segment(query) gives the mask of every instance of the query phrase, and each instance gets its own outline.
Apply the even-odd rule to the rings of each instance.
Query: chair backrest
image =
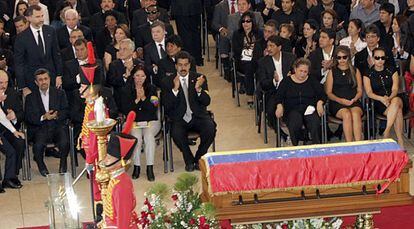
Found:
[[[397,60],[396,60],[399,71],[399,89],[398,93],[402,93],[406,92],[405,75],[405,70],[407,66],[408,61],[407,60],[403,60],[399,59]]]

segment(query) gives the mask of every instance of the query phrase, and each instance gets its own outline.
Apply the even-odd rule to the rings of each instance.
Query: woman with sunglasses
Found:
[[[403,148],[403,100],[398,96],[399,84],[399,77],[397,72],[391,68],[386,67],[385,62],[387,58],[385,49],[381,47],[373,49],[374,64],[368,72],[367,76],[363,77],[364,88],[368,97],[374,100],[374,108],[376,113],[387,116],[387,121],[385,130],[383,133],[383,138],[389,138],[392,126],[393,126],[396,134],[399,145]]]
[[[151,84],[149,77],[146,76],[143,65],[137,65],[132,69],[131,74],[133,77],[134,81],[125,87],[126,92],[124,100],[129,109],[127,113],[132,110],[136,113],[135,126],[131,131],[131,135],[135,136],[139,140],[135,148],[134,157],[134,167],[132,176],[133,180],[139,178],[141,165],[140,159],[143,140],[145,143],[144,150],[147,168],[146,167],[147,179],[154,182],[155,178],[153,170],[155,149],[156,145],[155,141],[155,137],[159,129],[160,125],[157,114],[157,112],[159,101],[156,90],[156,87]]]
[[[288,128],[290,137],[293,145],[297,146],[302,134],[302,126],[305,125],[306,129],[310,132],[311,138],[313,144],[320,144],[320,126],[321,122],[320,118],[324,111],[323,105],[326,98],[322,85],[313,77],[309,77],[310,65],[310,61],[304,58],[298,58],[293,65],[294,73],[289,77],[284,78],[280,83],[276,95],[276,102],[277,106],[275,114],[278,119],[282,117]]]
[[[236,70],[246,75],[245,80],[242,84],[246,89],[246,93],[248,97],[248,101],[247,102],[249,106],[253,105],[254,82],[253,65],[252,59],[253,55],[254,43],[262,37],[256,25],[254,18],[254,14],[248,10],[247,12],[243,13],[240,19],[239,24],[239,30],[235,31],[232,37],[232,44],[234,57],[236,66]]]
[[[346,141],[349,142],[354,140],[357,141],[361,140],[362,136],[362,124],[361,117],[363,113],[360,100],[362,96],[363,87],[362,82],[361,75],[358,69],[354,68],[351,61],[351,52],[349,48],[345,46],[338,46],[334,54],[335,59],[334,60],[332,70],[328,72],[325,88],[326,93],[329,99],[329,113],[343,121],[343,131]]]

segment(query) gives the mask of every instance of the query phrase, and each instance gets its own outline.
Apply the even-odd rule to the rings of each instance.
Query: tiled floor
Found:
[[[216,121],[218,125],[218,131],[216,139],[216,147],[217,151],[248,149],[273,147],[275,145],[274,134],[269,130],[269,144],[263,144],[263,134],[257,134],[257,128],[254,122],[254,111],[247,107],[245,97],[241,97],[241,107],[237,107],[235,100],[231,98],[231,85],[221,78],[214,66],[214,59],[212,56],[212,62],[206,62],[205,67],[200,68],[199,71],[208,77],[209,88],[212,99],[212,103],[209,108],[214,112]],[[48,216],[45,202],[48,198],[48,189],[46,179],[40,176],[35,165],[34,165],[32,181],[23,181],[24,188],[17,190],[12,190],[8,189],[5,194],[0,194],[0,229],[8,229],[25,226],[29,226],[44,225],[48,224]],[[164,174],[162,162],[162,143],[156,148],[156,162],[155,169],[156,181],[170,184],[174,183],[178,174],[184,172],[184,164],[180,152],[174,147],[175,163],[175,173]],[[80,221],[90,221],[92,217],[90,205],[89,181],[83,177],[78,183],[75,188],[77,194],[81,203],[82,210],[80,216]],[[140,179],[134,181],[135,193],[137,197],[138,209],[142,205],[144,192],[152,184],[146,180],[145,169]],[[58,159],[47,158],[46,162],[49,166],[50,173],[57,172],[58,166]],[[414,153],[412,141],[406,141],[406,146],[410,154]],[[412,178],[412,185],[411,189],[413,194],[414,187]]]

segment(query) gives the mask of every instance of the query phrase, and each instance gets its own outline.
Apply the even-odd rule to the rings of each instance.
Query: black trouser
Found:
[[[248,96],[252,96],[254,92],[254,80],[253,65],[252,61],[238,61],[237,67],[236,69],[242,73],[245,74],[244,83],[244,85],[246,89],[246,93]]]
[[[172,122],[171,135],[175,143],[182,153],[186,165],[189,165],[199,161],[202,156],[207,153],[208,149],[214,140],[216,133],[216,124],[210,117],[206,118],[194,118],[188,123],[183,120]],[[201,142],[194,157],[192,153],[188,143],[188,132],[191,130],[199,133]]]
[[[321,121],[319,116],[316,111],[310,115],[304,115],[302,111],[293,110],[288,113],[286,117],[285,116],[287,126],[289,130],[289,134],[291,139],[292,145],[297,146],[298,142],[302,133],[302,126],[305,125],[306,129],[310,132],[313,144],[320,144],[320,139]]]
[[[198,64],[202,61],[201,44],[201,40],[200,15],[196,15],[186,16],[177,15],[175,18],[177,29],[178,34],[181,38],[183,42],[184,50],[188,51],[195,59]]]
[[[24,153],[25,147],[25,143],[24,139],[16,138],[13,134],[8,131],[6,131],[0,136],[2,143],[0,146],[0,151],[4,153],[6,157],[4,179],[12,179],[17,177],[18,171],[21,167],[21,163],[22,157]]]
[[[80,150],[77,149],[78,139],[82,129],[82,125],[81,123],[77,123],[73,125],[73,132],[75,151],[75,155],[80,154],[84,159],[86,158],[84,149],[81,148]],[[77,161],[77,157],[75,157],[76,163]],[[82,142],[78,143],[81,144],[81,143]]]
[[[69,150],[69,139],[67,126],[57,125],[44,125],[35,133],[34,138],[33,150],[34,154],[34,158],[40,170],[46,169],[43,159],[45,149],[48,143],[55,143],[61,155],[61,160],[66,160]]]

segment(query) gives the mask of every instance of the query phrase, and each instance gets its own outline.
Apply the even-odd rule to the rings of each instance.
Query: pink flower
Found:
[[[287,224],[283,224],[282,227],[282,229],[288,229],[288,225]]]

